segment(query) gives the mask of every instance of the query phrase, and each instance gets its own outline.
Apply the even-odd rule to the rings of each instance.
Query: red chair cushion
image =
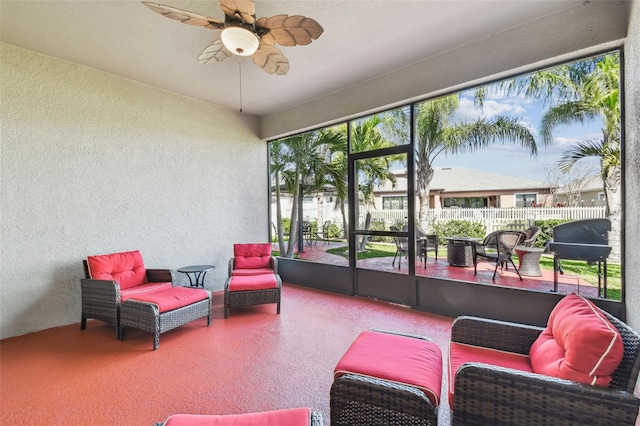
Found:
[[[267,268],[271,267],[271,243],[254,243],[252,244],[234,244],[234,269],[246,269]]]
[[[508,352],[482,347],[451,342],[449,348],[448,372],[449,394],[449,399],[450,407],[454,407],[454,399],[455,377],[459,369],[464,363],[473,362],[488,364],[528,372],[533,372],[529,357],[526,355]]]
[[[274,274],[274,270],[270,268],[257,268],[253,269],[235,269],[232,271],[232,275],[237,276],[255,275],[270,274]]]
[[[165,426],[310,426],[310,410],[307,408],[295,408],[293,409],[288,409],[255,413],[249,413],[234,415],[199,415],[179,414],[170,416],[164,423]]]
[[[170,289],[172,286],[172,282],[151,282],[149,283],[129,288],[127,289],[121,290],[120,294],[121,296],[121,302],[131,298],[136,299],[143,294]]]
[[[272,274],[252,275],[237,275],[232,276],[228,287],[230,292],[239,291],[261,290],[268,289],[273,289],[277,288],[278,284],[275,274],[271,273]]]
[[[363,331],[351,345],[338,363],[334,370],[334,378],[350,373],[382,379],[415,387],[423,391],[427,396],[434,407],[439,406],[442,376],[442,355],[440,349],[435,343],[422,339],[375,331]]]
[[[611,380],[611,376],[619,366],[624,353],[623,341],[618,331],[592,302],[574,293],[563,298],[551,312],[546,328],[532,346],[529,353],[534,372],[593,385],[608,386]]]
[[[93,256],[89,256],[87,260],[90,278],[98,280],[115,280],[119,285],[121,289],[125,289],[147,283],[146,270],[140,252],[137,250],[133,251]]]
[[[149,293],[142,294],[128,298],[131,300],[143,301],[157,305],[161,313],[173,310],[178,308],[183,307],[208,298],[208,294],[206,290],[186,287],[172,287],[165,290],[161,290]]]

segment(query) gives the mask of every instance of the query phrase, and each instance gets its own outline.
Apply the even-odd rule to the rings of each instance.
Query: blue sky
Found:
[[[544,147],[538,144],[538,155],[532,157],[527,150],[510,145],[489,147],[471,153],[452,155],[439,154],[434,163],[434,167],[461,167],[480,170],[495,173],[532,179],[545,182],[549,180],[549,174],[546,169],[554,166],[566,149],[580,140],[600,137],[602,124],[594,121],[589,123],[559,127],[553,132],[554,140],[552,146]],[[482,111],[474,107],[471,92],[464,92],[461,97],[457,120],[474,120],[480,115],[490,118],[500,115],[520,118],[522,124],[530,128],[537,141],[539,124],[545,107],[539,103],[526,101],[521,97],[512,96],[508,97],[503,94],[493,93],[487,96]],[[596,159],[580,160],[584,167],[593,167],[595,173],[598,169]]]

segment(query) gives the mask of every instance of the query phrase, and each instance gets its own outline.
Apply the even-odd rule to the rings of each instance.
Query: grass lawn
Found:
[[[598,285],[598,265],[589,265],[584,261],[561,260],[562,268],[565,274],[575,275],[594,285]],[[620,265],[607,263],[607,298],[615,300],[620,300],[621,296],[621,282]],[[548,255],[543,255],[540,260],[540,268],[553,271],[553,257]]]
[[[391,257],[395,255],[396,251],[396,246],[391,244],[373,243],[366,243],[366,251],[357,253],[357,259],[360,260],[372,258],[385,257]],[[326,250],[328,253],[338,255],[343,257],[348,258],[349,252],[349,248],[346,246]]]
[[[577,276],[592,284],[597,286],[598,280],[597,265],[589,265],[583,261],[562,260],[562,265],[564,273]],[[621,296],[620,264],[607,264],[607,298],[615,300],[620,300]],[[367,250],[357,254],[357,260],[380,257],[389,257],[394,256],[396,249],[395,245],[380,243],[366,243]],[[543,255],[540,260],[540,268],[551,271],[553,270],[553,257],[548,255]],[[348,259],[348,246],[326,250],[329,253],[342,256]],[[434,254],[429,255],[434,257]]]

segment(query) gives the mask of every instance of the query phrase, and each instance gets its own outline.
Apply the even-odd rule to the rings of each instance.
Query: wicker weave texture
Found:
[[[557,378],[479,363],[467,363],[458,370],[455,379],[455,396],[452,411],[452,425],[635,425],[640,407],[640,399],[634,396],[633,392],[638,376],[640,359],[638,334],[620,320],[602,311],[621,333],[625,348],[624,357],[608,388],[588,385]],[[542,329],[537,327],[472,317],[460,317],[452,324],[452,341],[519,353],[528,354],[529,348]]]
[[[224,294],[224,317],[228,319],[229,313],[229,308],[235,306],[245,306],[275,303],[277,304],[276,313],[280,314],[281,294],[281,290],[282,282],[280,276],[276,274],[277,287],[272,289],[249,290],[241,291],[229,291],[229,286],[233,277],[229,277],[225,283]]]
[[[424,426],[437,424],[437,408],[433,407],[428,398],[423,392],[411,386],[394,383],[389,381],[352,374],[346,374],[335,379],[332,385],[330,395],[331,425],[354,426],[408,426],[417,425]]]
[[[151,303],[129,299],[122,304],[120,322],[122,329],[122,335],[123,341],[126,337],[125,327],[132,327],[147,332],[154,333],[154,350],[159,347],[159,335],[163,333],[200,318],[207,316],[207,327],[211,322],[211,315],[212,297],[210,290],[206,290],[208,298],[183,307],[166,312],[160,313],[157,306]]]
[[[120,329],[120,310],[121,300],[120,287],[117,281],[111,280],[95,280],[89,278],[89,268],[85,259],[83,263],[86,278],[81,279],[81,298],[82,302],[81,315],[81,330],[85,330],[87,319],[96,319],[104,321],[116,327],[116,335],[118,339],[121,338]],[[147,269],[146,272],[148,282],[175,282],[175,274],[173,270],[169,269]]]

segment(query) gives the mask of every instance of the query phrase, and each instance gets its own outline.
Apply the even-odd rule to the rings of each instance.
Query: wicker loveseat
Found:
[[[610,376],[599,376],[594,373],[600,366],[596,365],[585,377],[593,373],[590,380],[594,383],[609,383],[605,385],[588,384],[565,378],[532,372],[530,355],[535,353],[545,334],[556,345],[553,337],[549,337],[549,328],[554,320],[553,313],[550,317],[550,325],[546,328],[466,316],[457,318],[452,325],[449,361],[449,393],[453,425],[635,425],[640,406],[640,399],[633,395],[640,367],[640,336],[623,322],[585,300],[597,318],[606,318],[613,334],[617,329],[622,342],[612,342],[604,352],[616,352],[610,348],[620,343],[621,360]],[[566,357],[542,367],[582,379],[585,374],[573,369],[568,360],[573,359],[579,363],[592,355],[585,351],[566,353]],[[568,340],[572,335],[585,337],[591,342],[593,338],[589,332],[581,335],[565,328],[563,339]],[[476,362],[461,362],[460,349],[478,359]],[[584,316],[577,316],[574,324],[585,324]],[[547,357],[555,351],[545,349],[542,356]],[[609,362],[600,358],[603,365]],[[585,315],[583,311],[575,315]],[[499,358],[501,362],[492,362]]]
[[[93,318],[104,321],[116,327],[116,338],[125,340],[125,327],[134,327],[154,334],[154,349],[158,348],[160,334],[199,318],[207,316],[207,326],[211,320],[211,292],[207,290],[175,286],[174,273],[168,269],[146,269],[141,254],[138,250],[87,257],[84,263],[86,278],[81,280],[82,306],[81,329],[86,329],[87,319]]]

